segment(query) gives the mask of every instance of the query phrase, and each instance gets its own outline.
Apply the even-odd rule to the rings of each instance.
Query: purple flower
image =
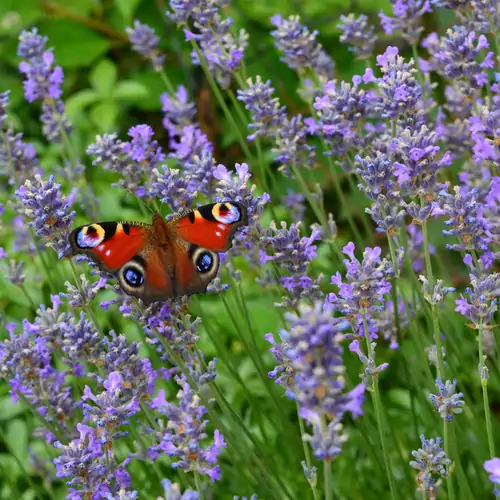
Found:
[[[173,212],[177,212],[183,209],[187,209],[192,208],[194,200],[198,193],[196,189],[196,183],[178,169],[172,169],[167,167],[163,167],[161,172],[157,169],[153,169],[152,174],[153,175],[152,184],[149,194],[160,199],[161,203],[167,203]]]
[[[275,132],[276,142],[273,151],[275,154],[275,160],[282,165],[277,169],[286,174],[289,174],[289,166],[302,167],[312,167],[315,156],[315,146],[311,145],[307,143],[307,128],[301,114],[289,118],[285,118]]]
[[[114,439],[129,434],[120,427],[128,425],[132,416],[139,412],[140,408],[138,399],[134,397],[130,399],[127,397],[129,393],[122,390],[125,386],[133,384],[133,381],[125,382],[120,372],[115,371],[110,373],[107,379],[103,383],[104,391],[94,395],[89,386],[85,386],[82,397],[83,402],[82,406],[85,422],[94,424],[101,430],[99,438],[102,444],[111,443]]]
[[[206,432],[208,421],[202,419],[208,410],[200,403],[200,399],[189,385],[185,379],[176,376],[176,381],[183,388],[178,392],[179,406],[169,402],[165,399],[165,390],[160,390],[156,398],[152,400],[151,406],[168,419],[168,426],[163,434],[157,433],[161,441],[150,449],[149,454],[155,456],[166,454],[173,458],[172,467],[181,469],[183,471],[196,471],[209,476],[212,482],[220,479],[220,469],[217,463],[218,456],[226,446],[223,435],[216,429],[213,436],[213,442],[204,448],[202,444],[208,436]]]
[[[410,216],[417,221],[426,221],[431,215],[432,211],[436,206],[434,199],[435,193],[444,187],[442,184],[437,184],[437,174],[440,168],[451,164],[451,155],[447,151],[439,160],[437,156],[441,148],[436,145],[437,140],[435,132],[430,131],[427,126],[423,125],[418,129],[414,130],[407,128],[391,141],[390,147],[395,158],[394,167],[394,173],[403,195],[409,196],[418,195],[424,202],[417,204],[414,200],[409,203],[403,201],[403,205]]]
[[[173,483],[169,479],[165,479],[161,482],[164,489],[164,493],[163,498],[159,496],[158,500],[198,500],[199,496],[198,492],[190,489],[186,489],[182,494],[179,484]]]
[[[387,16],[382,12],[379,14],[382,26],[386,34],[392,35],[394,31],[400,31],[403,38],[411,44],[416,44],[423,30],[422,21],[422,16],[426,13],[432,12],[430,0],[391,0],[393,7],[393,11],[394,17]]]
[[[128,342],[126,338],[123,334],[118,335],[111,330],[110,335],[111,339],[107,339],[107,352],[104,357],[103,362],[106,375],[116,371],[121,375],[123,382],[120,391],[122,397],[126,400],[138,400],[149,399],[154,390],[154,384],[157,377],[157,372],[153,369],[150,359],[139,357],[139,349],[141,345],[135,342]]]
[[[456,393],[457,380],[455,378],[453,381],[447,380],[444,384],[439,377],[436,381],[436,386],[439,390],[438,395],[430,394],[430,398],[435,408],[443,419],[448,422],[452,420],[455,414],[462,413],[465,403],[463,400],[463,392]]]
[[[176,159],[182,167],[185,163],[192,162],[195,157],[202,157],[204,154],[213,152],[213,146],[209,141],[207,137],[197,125],[187,125],[182,128],[180,135],[170,141],[170,146],[172,151],[168,156]]]
[[[61,451],[59,457],[54,459],[57,477],[66,479],[68,487],[68,499],[75,500],[91,496],[97,499],[108,499],[110,494],[115,499],[119,491],[130,486],[130,478],[125,467],[131,459],[126,459],[122,464],[117,464],[112,451],[105,448],[101,442],[95,429],[79,422],[77,427],[80,437],[71,441],[67,446],[58,441],[53,445]]]
[[[30,59],[41,58],[45,50],[45,48],[48,38],[44,36],[38,34],[38,28],[34,28],[30,31],[23,31],[19,36],[19,42],[17,50],[17,55],[23,58]]]
[[[327,79],[332,78],[335,66],[333,60],[327,55],[322,46],[316,39],[318,32],[316,31],[311,32],[307,27],[301,24],[299,16],[292,15],[287,20],[279,15],[276,15],[271,18],[271,24],[277,28],[271,33],[275,40],[275,45],[282,54],[282,60],[292,69],[299,72],[302,72],[308,69],[315,71],[321,77]]]
[[[252,142],[256,137],[263,136],[274,137],[277,129],[284,120],[286,116],[286,108],[280,105],[279,99],[272,96],[274,91],[269,80],[264,83],[260,76],[256,76],[255,82],[248,78],[246,90],[237,90],[239,100],[245,104],[245,108],[251,112],[253,122],[249,124],[249,129],[254,131],[247,139]]]
[[[336,26],[341,30],[340,42],[351,45],[349,51],[353,52],[358,59],[368,59],[371,57],[377,37],[374,33],[374,27],[368,23],[368,19],[366,15],[362,14],[357,17],[352,13],[346,16],[341,14],[340,18],[342,23]]]
[[[420,471],[417,477],[418,491],[422,491],[431,496],[435,496],[437,489],[442,483],[447,476],[447,468],[452,463],[441,447],[442,438],[428,439],[422,434],[420,437],[422,442],[422,448],[412,452],[412,456],[416,459],[410,462],[410,466]]]
[[[450,287],[445,287],[442,279],[438,279],[434,285],[433,291],[430,288],[430,284],[428,280],[425,276],[421,275],[420,274],[419,279],[422,283],[422,292],[425,300],[431,304],[435,305],[440,303],[444,301],[445,297],[450,293],[454,292],[456,288]]]
[[[61,337],[55,339],[62,345],[62,350],[64,354],[66,364],[72,367],[74,371],[80,371],[85,363],[90,363],[96,365],[100,364],[105,353],[105,341],[101,338],[92,321],[88,320],[83,312],[81,313],[79,321],[72,317],[64,321],[55,323],[59,327],[57,333]],[[43,334],[47,335],[47,328]]]
[[[175,136],[180,136],[184,127],[195,124],[196,108],[194,103],[189,100],[187,89],[183,86],[179,85],[176,92],[173,96],[167,93],[163,93],[161,96],[162,110],[164,112],[163,125],[168,132],[171,139]]]
[[[224,89],[230,86],[232,74],[238,71],[243,60],[248,37],[246,30],[240,29],[235,35],[231,27],[233,22],[231,18],[224,18],[220,15],[218,2],[196,2],[175,0],[170,2],[173,13],[168,13],[179,25],[184,25],[191,16],[195,30],[184,28],[184,33],[187,41],[195,41],[202,55],[209,70]],[[198,51],[192,51],[191,56],[194,64],[200,64]]]
[[[290,218],[296,223],[300,221],[304,220],[304,215],[306,210],[305,203],[305,195],[300,192],[296,192],[291,189],[288,189],[286,194],[281,198],[283,205],[288,209]]]
[[[62,142],[63,137],[70,133],[71,128],[65,113],[64,105],[60,98],[62,94],[61,88],[64,78],[63,69],[59,66],[55,66],[55,60],[52,49],[45,50],[47,38],[39,35],[34,28],[31,32],[23,31],[19,37],[18,55],[26,59],[19,64],[19,71],[27,76],[24,82],[25,97],[29,103],[38,100],[43,100],[41,117],[43,125],[43,132],[49,141]]]
[[[338,414],[344,412],[344,406],[349,400],[344,391],[344,369],[342,359],[342,348],[339,343],[343,337],[339,328],[341,321],[333,319],[330,309],[324,307],[320,302],[316,302],[314,307],[304,306],[299,306],[299,315],[292,313],[286,313],[285,317],[290,323],[290,330],[280,332],[280,336],[287,343],[286,355],[289,359],[295,375],[293,392],[288,391],[287,396],[296,400],[300,407],[321,414]]]
[[[76,405],[71,396],[71,387],[65,384],[65,372],[58,371],[52,365],[51,353],[52,349],[45,337],[37,335],[38,328],[25,320],[23,326],[23,332],[19,334],[14,334],[14,328],[10,329],[10,338],[0,343],[0,376],[8,380],[11,388],[10,393],[14,403],[18,401],[21,395],[46,420],[62,433],[69,433],[70,420],[76,409]]]
[[[482,49],[486,49],[490,46],[484,34],[477,37],[475,31],[469,31],[465,26],[456,26],[452,29],[448,29],[446,37],[439,38],[439,47],[436,47],[436,52],[432,54],[437,71],[447,77],[454,80],[461,79],[465,79],[464,84],[458,87],[468,95],[474,94],[470,89],[471,85],[474,88],[481,87],[487,82],[487,74],[485,70],[494,67],[493,57],[494,59],[494,52],[488,52],[484,57],[481,62],[478,62],[478,56],[480,56]]]
[[[97,282],[90,282],[83,273],[80,277],[80,282],[77,287],[69,282],[65,282],[66,289],[66,293],[60,294],[66,298],[69,305],[73,308],[83,308],[88,306],[96,296],[99,291],[105,287],[107,282],[106,278],[102,277]]]
[[[389,46],[384,54],[377,56],[377,63],[382,73],[382,77],[377,79],[373,77],[368,78],[366,71],[364,77],[365,81],[372,81],[377,83],[380,98],[374,101],[374,109],[384,118],[392,118],[406,119],[416,113],[421,103],[422,90],[415,77],[416,70],[412,58],[407,64],[402,57],[398,55],[399,49],[396,47]],[[369,76],[371,70],[367,71]]]
[[[464,252],[477,251],[487,251],[491,238],[487,220],[483,216],[484,207],[478,201],[478,191],[474,189],[468,191],[456,186],[454,188],[455,195],[451,194],[446,191],[441,191],[439,202],[441,206],[439,213],[450,218],[444,224],[452,229],[443,230],[443,234],[447,236],[454,236],[458,238],[459,244],[446,244],[448,249]]]
[[[338,295],[334,293],[328,294],[327,301],[332,304],[334,309],[341,311],[344,315],[354,318],[356,322],[361,315],[372,313],[383,309],[386,295],[391,292],[391,284],[386,280],[392,273],[391,267],[386,259],[381,259],[381,251],[380,247],[371,248],[367,247],[363,253],[363,259],[361,263],[354,255],[355,245],[351,242],[342,249],[342,252],[350,258],[343,261],[347,269],[345,283],[339,272],[331,278],[331,283],[339,288]]]
[[[249,78],[247,90],[238,91],[238,99],[243,102],[252,115],[252,121],[248,128],[254,132],[248,136],[248,140],[252,141],[261,136],[265,136],[273,138],[275,158],[281,165],[279,169],[287,174],[289,165],[300,166],[306,165],[311,166],[315,155],[315,147],[308,144],[306,140],[308,132],[305,121],[300,114],[289,119],[286,114],[286,108],[280,105],[278,98],[273,98],[274,89],[270,85],[269,81],[263,83],[259,75],[254,83]]]
[[[500,458],[494,458],[484,462],[484,469],[490,474],[488,478],[494,485],[500,485]],[[500,488],[495,486],[493,493],[496,496],[500,496]]]
[[[305,274],[308,263],[317,256],[316,251],[317,247],[312,243],[320,239],[320,229],[314,228],[310,236],[301,238],[299,229],[300,223],[292,224],[288,230],[286,223],[282,222],[280,231],[277,228],[275,223],[271,223],[269,229],[263,232],[262,241],[262,247],[273,249],[273,256],[268,256],[266,260],[271,260],[281,264],[292,274]]]
[[[347,439],[341,433],[341,420],[343,413],[349,411],[356,417],[363,413],[361,408],[364,398],[364,388],[359,386],[351,392],[345,392],[344,370],[342,359],[342,349],[340,342],[343,338],[341,331],[344,326],[344,321],[332,317],[331,308],[315,301],[314,306],[299,305],[299,313],[286,313],[285,318],[290,324],[289,329],[280,331],[280,343],[275,342],[272,334],[266,334],[266,340],[272,344],[271,352],[280,364],[268,375],[285,388],[288,397],[297,401],[300,408],[300,416],[313,425],[313,434],[303,438],[309,441],[318,459],[331,459],[341,452],[341,444]],[[325,430],[320,425],[321,416],[331,419]]]
[[[337,417],[328,423],[326,430],[322,429],[319,419],[312,417],[310,420],[313,427],[313,431],[312,435],[308,434],[304,435],[304,440],[310,443],[315,456],[318,460],[334,460],[342,451],[342,445],[347,441],[348,437],[343,431],[343,426],[341,422],[341,418]]]
[[[159,51],[158,46],[160,39],[151,27],[136,20],[134,20],[133,28],[127,26],[126,30],[129,40],[132,45],[132,49],[150,61],[153,67],[157,71],[162,71],[165,59],[165,55]]]
[[[492,161],[493,165],[500,165],[500,148],[498,145],[500,142],[500,84],[496,83],[491,86],[493,93],[493,97],[491,106],[481,105],[476,106],[475,110],[471,112],[468,129],[471,134],[473,146],[474,158],[475,162],[482,165]]]
[[[464,258],[464,262],[470,269],[470,276],[471,287],[465,289],[465,293],[468,297],[468,299],[461,294],[461,298],[455,301],[456,306],[455,310],[470,320],[475,327],[478,325],[488,325],[491,321],[497,309],[498,296],[500,296],[500,273],[487,273],[488,266],[485,262],[487,257],[483,256],[479,262],[480,266],[479,269],[473,265],[472,257],[468,254]]]
[[[166,160],[158,141],[153,140],[154,131],[147,125],[138,125],[129,129],[128,134],[132,141],[124,142],[116,138],[116,134],[108,134],[96,137],[96,142],[87,148],[87,154],[96,157],[91,164],[95,166],[102,164],[106,170],[110,170],[118,173],[123,177],[117,185],[134,192],[139,196],[145,194],[143,186],[148,186],[151,181],[151,175],[154,169]]]
[[[12,127],[8,122],[7,109],[9,96],[10,92],[8,91],[0,94],[0,175],[8,176],[10,185],[11,184],[24,182],[27,178],[32,178],[37,173],[39,173],[38,164],[38,158],[34,146],[23,142],[23,133],[15,134]]]
[[[375,157],[368,156],[364,158],[357,156],[355,158],[356,173],[360,175],[365,184],[360,184],[359,187],[370,199],[375,200],[382,194],[387,199],[397,203],[399,198],[398,188],[393,177],[393,163],[388,155],[382,153],[378,150]]]
[[[31,59],[30,62],[24,61],[20,63],[19,68],[20,72],[26,75],[26,79],[24,83],[25,95],[28,102],[33,102],[37,100],[50,99],[59,99],[62,93],[61,87],[64,77],[62,68],[58,66],[53,67],[54,61],[54,56],[52,52],[46,50],[40,58]]]
[[[217,12],[217,5],[216,3],[193,0],[169,0],[171,11],[167,11],[166,14],[175,22],[179,25],[186,24],[190,19],[192,15],[194,18],[207,17],[212,18]]]
[[[69,232],[75,215],[75,211],[70,211],[70,206],[65,196],[61,194],[60,189],[61,185],[55,182],[54,176],[50,176],[48,181],[44,181],[38,173],[34,178],[35,184],[28,180],[16,191],[16,195],[19,200],[25,207],[24,212],[27,218],[30,219],[29,225],[33,227],[37,236],[45,240],[46,246],[51,247],[58,253],[59,259],[70,252],[70,247],[68,241]]]
[[[365,147],[363,136],[360,132],[359,127],[360,121],[369,115],[373,101],[373,94],[359,87],[361,77],[354,77],[352,85],[342,81],[339,86],[335,81],[328,81],[323,88],[323,93],[315,98],[314,106],[317,116],[317,123],[315,123],[315,134],[322,138],[331,147],[325,154],[337,156],[342,156],[354,149],[359,151]],[[307,125],[311,126],[312,122],[308,119]]]

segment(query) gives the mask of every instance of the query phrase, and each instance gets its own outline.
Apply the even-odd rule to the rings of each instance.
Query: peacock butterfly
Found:
[[[247,212],[245,206],[238,202],[227,201],[222,203],[214,203],[180,213],[167,222],[159,214],[155,214],[151,224],[139,222],[103,222],[86,225],[74,229],[69,237],[73,255],[86,254],[96,262],[100,268],[115,275],[121,287],[127,294],[138,297],[147,303],[182,295],[204,292],[212,279],[216,276],[219,265],[219,256],[217,252],[223,252],[231,248],[233,235],[239,227],[247,224]]]

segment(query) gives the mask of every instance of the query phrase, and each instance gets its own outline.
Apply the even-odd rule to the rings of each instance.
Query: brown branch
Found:
[[[114,29],[107,24],[92,18],[83,16],[67,10],[60,6],[43,0],[40,0],[39,5],[44,12],[50,16],[61,19],[68,19],[77,22],[105,35],[109,38],[122,43],[128,43],[128,39],[126,35]]]

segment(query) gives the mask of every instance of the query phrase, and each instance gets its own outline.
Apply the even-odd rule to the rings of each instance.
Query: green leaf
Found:
[[[66,68],[72,68],[80,66],[87,66],[91,65],[93,61],[102,55],[108,50],[109,44],[107,40],[99,35],[94,31],[76,22],[68,20],[53,20],[40,25],[40,32],[49,37],[49,46],[54,46],[54,52],[57,63]]]
[[[9,423],[6,434],[5,438],[10,449],[10,451],[22,461],[26,458],[27,454],[28,434],[26,423],[19,419],[17,419]]]
[[[12,403],[12,399],[11,396],[5,396],[0,399],[0,420],[6,420],[4,421],[10,420],[18,415],[24,411],[21,405]]]
[[[115,0],[115,4],[118,10],[124,19],[125,23],[129,23],[131,21],[132,17],[136,10],[141,0]]]
[[[129,101],[133,101],[145,99],[149,98],[149,91],[146,85],[141,83],[130,80],[126,80],[118,83],[112,93],[112,97],[119,100]]]
[[[142,109],[158,111],[160,107],[160,97],[163,92],[165,92],[165,87],[158,74],[152,69],[147,69],[147,70],[130,75],[136,83],[139,83],[148,89],[148,95],[140,101],[135,104]]]
[[[17,0],[2,0],[0,3],[0,34],[13,33],[17,33],[23,28],[35,23],[38,18],[42,16],[42,14],[38,0],[25,0],[21,1]]]
[[[91,71],[89,76],[89,80],[93,88],[97,90],[103,97],[109,97],[116,82],[117,72],[115,64],[108,59],[104,59],[97,64]]]
[[[84,109],[90,105],[95,103],[99,99],[99,95],[94,90],[88,89],[83,90],[73,94],[68,98],[66,100],[66,112],[68,116],[72,121],[76,119]]]
[[[109,132],[115,128],[118,114],[119,111],[118,106],[115,102],[111,101],[105,101],[95,105],[91,110],[90,115],[92,120],[98,129],[100,133]]]

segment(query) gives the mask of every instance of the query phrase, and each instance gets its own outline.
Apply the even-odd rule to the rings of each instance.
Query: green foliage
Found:
[[[190,65],[190,50],[182,34],[163,18],[164,2],[151,0],[73,1],[1,0],[0,9],[0,91],[12,89],[9,112],[15,126],[35,145],[44,169],[53,173],[66,157],[44,141],[38,119],[39,107],[24,102],[15,49],[20,30],[36,25],[46,37],[65,73],[64,94],[67,114],[74,127],[70,143],[78,157],[84,157],[85,148],[100,134],[116,132],[123,140],[130,126],[148,122],[155,130],[157,139],[167,150],[168,138],[161,124],[160,95],[167,90],[158,73],[130,49],[124,30],[137,17],[161,33],[161,46],[167,54],[166,72],[172,85],[184,84],[197,101],[198,115],[207,132],[212,133],[219,162],[229,165],[245,160],[238,144],[238,131],[231,127],[218,107],[201,70]],[[244,278],[237,286],[227,273],[223,278],[232,285],[224,299],[211,295],[191,298],[190,312],[203,318],[200,347],[208,358],[218,357],[217,382],[221,395],[210,418],[213,428],[222,428],[230,446],[221,457],[222,479],[214,488],[214,499],[257,493],[262,499],[311,498],[311,491],[300,466],[304,455],[295,404],[266,375],[276,365],[263,334],[285,328],[283,312],[273,305],[280,299],[275,289],[263,290],[242,259],[236,263]],[[391,372],[380,376],[383,412],[391,425],[386,436],[392,451],[399,498],[415,498],[415,475],[408,465],[412,450],[419,447],[419,433],[442,429],[442,422],[432,410],[427,395],[434,387],[434,374],[419,358],[431,341],[432,318],[427,310],[415,312],[399,352],[378,348],[378,358],[391,364]],[[237,0],[228,7],[238,27],[243,26],[250,33],[247,74],[270,78],[291,113],[309,112],[297,95],[298,78],[279,59],[269,34],[269,17],[278,11],[283,15],[298,13],[312,28],[320,30],[325,49],[335,58],[340,79],[362,72],[363,62],[354,62],[346,47],[338,44],[338,16],[353,9],[349,1]],[[461,499],[484,498],[490,490],[481,464],[488,455],[477,375],[477,344],[475,336],[449,302],[441,312],[442,329],[449,340],[446,361],[451,371],[460,376],[460,387],[468,404],[453,430],[461,447],[461,466],[455,473]],[[52,460],[55,456],[32,431],[41,422],[21,404],[12,405],[7,384],[0,385],[0,499],[61,499],[66,491],[62,481],[47,481],[44,470],[32,461],[29,452]],[[365,417],[348,422],[349,443],[333,465],[335,498],[376,500],[389,498],[375,412],[370,403],[365,405]],[[69,265],[46,252],[49,280],[45,279],[37,257],[27,255],[23,290],[0,276],[0,307],[3,324],[33,318],[37,304],[50,304],[50,293],[63,290],[65,281],[73,279]],[[141,211],[134,196],[111,186],[117,176],[92,166],[86,157],[86,178],[99,202],[103,220],[150,220],[150,213]],[[350,215],[360,224],[367,202],[361,192],[350,190],[346,180],[339,174],[342,189],[347,192],[347,203],[341,206],[325,169],[317,169],[305,175],[308,185],[321,184],[328,210],[334,212],[340,229],[336,243],[339,249],[353,237],[346,221]],[[160,458],[157,471],[135,460],[130,469],[139,498],[156,499],[162,492],[159,480],[168,477],[186,486],[195,487],[182,473],[172,469],[166,457]],[[145,340],[137,325],[120,313],[93,308],[102,328],[125,333],[129,340]],[[275,214],[265,213],[261,222],[266,227],[275,215],[278,221],[289,217],[279,199],[294,182],[272,172]],[[434,259],[444,281],[462,286],[468,278],[458,256],[446,257],[446,262]],[[312,266],[315,274],[333,275],[341,265],[327,245],[322,245]],[[495,354],[489,386],[493,408],[499,407],[500,374]],[[356,9],[373,17],[390,2],[356,1]],[[348,387],[353,388],[359,381],[359,360],[346,358]],[[146,343],[140,353],[151,358],[156,369],[164,365],[152,346]],[[430,224],[431,242],[444,248],[441,226]],[[136,449],[140,436],[131,435],[122,451],[124,457],[130,449]],[[401,285],[408,296],[419,294],[415,283],[409,280]],[[10,247],[15,234],[10,226],[0,246]],[[308,208],[303,225],[304,229],[316,219]],[[3,183],[0,201],[6,202],[9,186]],[[107,291],[98,296],[107,301],[113,294]],[[82,186],[64,185],[67,193]],[[76,223],[86,223],[84,215],[78,214]],[[173,387],[166,385],[169,396],[174,397]],[[14,212],[10,206],[7,213],[11,220]],[[323,291],[332,291],[327,283]],[[84,265],[77,272],[87,272]]]

